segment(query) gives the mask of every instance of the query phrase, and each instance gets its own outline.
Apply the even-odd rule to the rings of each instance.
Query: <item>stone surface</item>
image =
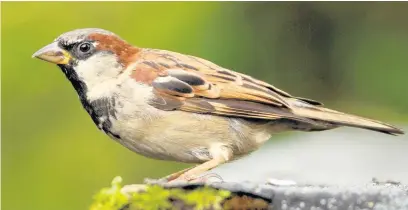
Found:
[[[209,172],[203,176],[210,186],[219,189],[224,189],[233,192],[231,199],[247,196],[265,201],[271,210],[300,210],[307,209],[322,210],[331,209],[340,210],[361,209],[384,210],[408,210],[408,135],[398,136],[398,137],[355,129],[343,128],[324,132],[300,133],[289,135],[280,135],[259,150],[246,157],[224,165]],[[166,187],[175,187],[193,190],[202,185],[198,183],[189,183],[182,182],[174,183],[160,184]]]
[[[258,184],[247,182],[233,183],[235,182],[206,183],[213,188],[228,190],[233,193],[231,197],[246,195],[255,198],[260,198],[267,202],[269,206],[268,209],[281,210],[287,210],[291,209],[298,210],[308,209],[323,210],[339,210],[362,209],[385,210],[408,210],[408,186],[400,184],[380,184],[372,183],[364,185],[351,187],[325,186],[296,185],[292,186],[274,186],[267,184]],[[181,183],[173,183],[171,184],[164,184],[165,187],[171,187],[184,188],[189,190],[193,190],[201,184]]]
[[[332,131],[303,133],[295,132],[290,135],[281,134],[274,137],[259,150],[246,157],[224,165],[209,172],[219,174],[225,182],[235,182],[249,181],[259,183],[265,183],[270,179],[279,180],[288,183],[292,180],[299,184],[317,185],[321,184],[328,185],[350,186],[367,184],[374,178],[383,181],[391,180],[408,184],[408,135],[394,136],[364,130],[348,128],[339,128]],[[404,126],[403,130],[408,131],[408,126]]]

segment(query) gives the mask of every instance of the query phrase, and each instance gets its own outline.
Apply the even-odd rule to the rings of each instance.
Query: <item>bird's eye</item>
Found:
[[[91,44],[89,43],[83,43],[79,45],[79,50],[84,53],[89,52],[91,48]]]

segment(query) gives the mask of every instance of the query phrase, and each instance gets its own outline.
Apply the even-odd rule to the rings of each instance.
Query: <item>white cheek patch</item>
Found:
[[[97,83],[110,78],[115,77],[120,73],[121,67],[117,61],[116,56],[109,54],[97,54],[90,57],[84,61],[80,60],[77,65],[76,69],[78,76],[86,82],[91,83]]]
[[[86,85],[88,90],[87,95],[88,99],[96,99],[108,95],[114,86],[119,82],[117,78],[123,68],[117,61],[116,56],[109,54],[105,54],[99,53],[90,57],[84,61],[79,61],[75,69],[78,75],[79,79],[83,81]]]

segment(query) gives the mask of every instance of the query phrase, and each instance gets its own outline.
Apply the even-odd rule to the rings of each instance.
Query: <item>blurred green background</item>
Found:
[[[34,52],[64,32],[82,27],[99,27],[113,31],[129,42],[142,47],[167,49],[206,58],[222,66],[260,78],[294,95],[316,99],[333,108],[399,124],[408,123],[408,69],[408,4],[404,2],[368,2],[364,3],[342,2],[331,3],[291,2],[248,3],[242,2],[77,2],[1,2],[2,136],[1,154],[2,166],[2,209],[24,210],[29,209],[54,209],[67,210],[88,208],[92,195],[102,187],[107,186],[115,175],[121,175],[127,183],[141,183],[144,177],[160,177],[185,167],[187,165],[149,159],[133,153],[111,140],[96,128],[91,119],[82,108],[74,90],[57,67],[30,57]]]

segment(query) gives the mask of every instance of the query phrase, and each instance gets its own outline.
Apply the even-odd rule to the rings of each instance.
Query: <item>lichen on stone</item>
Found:
[[[209,209],[222,209],[221,204],[225,199],[229,198],[231,194],[229,191],[216,189],[205,186],[198,187],[191,190],[187,190],[176,188],[167,188],[157,185],[149,185],[143,190],[135,192],[129,192],[127,193],[123,192],[121,183],[123,179],[120,177],[115,177],[110,188],[102,188],[94,197],[94,202],[91,206],[90,210],[135,210],[173,209],[177,209],[175,204],[191,207],[189,208],[200,210]]]

